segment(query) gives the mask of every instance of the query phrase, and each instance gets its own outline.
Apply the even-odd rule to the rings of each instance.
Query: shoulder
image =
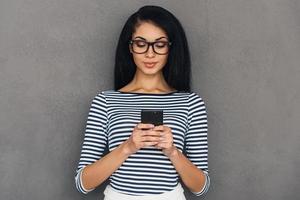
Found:
[[[188,93],[190,94],[188,95],[189,97],[189,102],[196,101],[203,101],[202,97],[199,93],[192,91]]]
[[[101,90],[96,93],[95,97],[105,98],[106,96],[110,94],[115,93],[115,91],[111,89],[112,90]]]
[[[196,108],[206,109],[206,105],[205,102],[200,94],[196,92],[190,92],[188,100],[188,105],[189,109],[198,109]]]
[[[106,98],[109,93],[113,91],[111,90],[101,90],[99,91],[93,96],[92,103],[102,103],[100,104],[106,103]]]
[[[101,99],[101,100],[106,102],[106,100],[108,100],[113,97],[117,97],[119,96],[119,92],[115,90],[111,89],[106,89],[108,90],[100,90],[94,95],[94,99]]]

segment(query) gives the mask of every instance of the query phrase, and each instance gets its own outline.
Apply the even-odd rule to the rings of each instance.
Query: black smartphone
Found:
[[[154,126],[162,125],[163,123],[163,110],[156,110],[150,109],[152,110],[148,109],[149,110],[145,109],[147,110],[141,110],[141,123],[148,123],[156,125]]]

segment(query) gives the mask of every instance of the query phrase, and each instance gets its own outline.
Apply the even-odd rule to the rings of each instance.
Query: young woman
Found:
[[[180,181],[194,194],[198,196],[205,194],[210,184],[208,169],[207,118],[205,105],[201,97],[196,93],[190,91],[190,57],[185,33],[179,21],[166,9],[156,6],[145,6],[129,17],[120,35],[115,58],[115,89],[103,91],[96,95],[92,101],[87,121],[86,129],[80,158],[75,177],[75,181],[78,191],[85,194],[93,190],[109,177],[110,183],[104,191],[105,200],[141,200],[145,199],[166,200],[184,200],[185,196]],[[147,123],[141,123],[141,110],[163,110],[163,124],[155,126]],[[109,153],[105,155],[102,154],[107,146]]]

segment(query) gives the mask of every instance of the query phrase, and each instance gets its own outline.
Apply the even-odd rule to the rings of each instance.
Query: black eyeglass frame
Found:
[[[149,48],[149,46],[153,46],[152,47],[153,52],[154,52],[159,55],[165,55],[169,53],[169,49],[172,44],[172,42],[168,41],[162,41],[148,42],[144,40],[130,40],[129,43],[131,47],[131,49],[134,53],[139,54],[143,54],[147,52],[148,52]],[[133,48],[133,42],[135,41],[141,41],[146,43],[147,44],[147,48],[144,52],[140,53],[134,51]],[[168,46],[168,51],[165,53],[164,54],[158,53],[155,51],[154,44],[156,44],[157,43],[166,43]]]

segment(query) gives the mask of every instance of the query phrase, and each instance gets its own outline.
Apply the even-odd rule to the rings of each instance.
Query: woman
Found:
[[[208,173],[207,150],[207,116],[204,102],[198,94],[190,91],[190,59],[187,42],[184,31],[178,20],[169,11],[157,6],[145,6],[129,17],[121,33],[117,47],[115,65],[115,90],[108,90],[100,92],[93,100],[90,108],[80,160],[76,172],[75,180],[77,189],[82,193],[87,194],[109,178],[110,182],[104,192],[106,200],[153,199],[157,200],[164,199],[181,200],[185,199],[184,192],[179,180],[184,183],[191,192],[198,196],[205,194],[209,188],[210,182]],[[141,113],[142,109],[163,109],[163,124],[155,126],[148,123],[141,123]],[[110,152],[106,155],[102,155],[107,145]]]

